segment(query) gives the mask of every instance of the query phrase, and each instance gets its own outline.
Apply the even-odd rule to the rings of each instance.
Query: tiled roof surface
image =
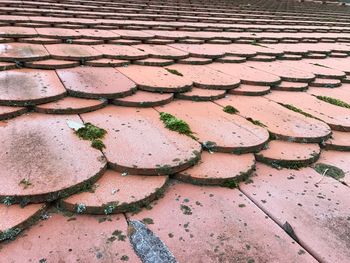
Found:
[[[0,263],[15,262],[209,262],[350,262],[350,21],[350,8],[346,2],[306,0],[261,1],[241,0],[179,0],[175,1],[153,0],[43,0],[33,1],[1,0],[0,8]]]

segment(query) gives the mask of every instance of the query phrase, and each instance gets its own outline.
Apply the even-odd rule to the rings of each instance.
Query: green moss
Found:
[[[183,76],[183,74],[178,71],[174,69],[165,68],[169,73],[180,76]]]
[[[228,180],[230,181],[226,181],[220,185],[223,187],[226,187],[232,189],[236,188],[238,187],[238,183],[234,180]]]
[[[257,40],[255,39],[251,41],[251,45],[258,45]]]
[[[75,207],[75,211],[79,214],[84,213],[86,210],[87,209],[85,204],[81,203],[80,204],[76,204]]]
[[[8,229],[2,232],[0,232],[0,241],[9,240],[14,240],[21,231],[21,229],[19,228],[10,228],[12,229]]]
[[[107,131],[94,125],[90,123],[86,123],[83,128],[78,129],[75,133],[82,139],[91,141],[91,146],[96,149],[101,150],[105,148],[106,148],[105,145],[101,139],[104,138],[104,137],[107,132]]]
[[[117,206],[117,202],[111,202],[106,205],[105,206],[104,211],[105,215],[107,215],[112,214],[115,210]]]
[[[3,199],[3,204],[7,206],[10,206],[15,203],[15,198],[10,196],[8,196]]]
[[[225,112],[231,114],[235,114],[239,112],[237,109],[230,105],[228,105],[224,107],[223,110]]]
[[[184,121],[180,119],[178,119],[174,116],[168,113],[162,112],[160,112],[160,120],[162,120],[165,125],[165,127],[169,129],[169,130],[176,131],[181,134],[184,134],[191,137],[191,138],[196,139],[193,135],[193,133],[190,128],[188,124]]]
[[[301,114],[307,117],[314,118],[314,116],[310,115],[312,114],[307,113],[302,110],[298,108],[293,105],[289,104],[282,104],[281,102],[280,106],[281,105],[288,109]]]
[[[77,130],[76,133],[79,137],[85,140],[89,140],[92,141],[98,139],[102,139],[105,135],[107,133],[106,130],[105,130],[94,125],[90,123],[86,123],[85,126]]]
[[[104,143],[101,141],[103,140],[97,139],[95,141],[94,139],[91,143],[91,146],[96,149],[101,150],[105,148],[106,148]]]
[[[326,96],[316,96],[317,99],[321,100],[334,105],[345,108],[350,108],[350,104],[347,103],[341,100],[334,98]]]
[[[248,118],[246,119],[255,125],[263,127],[267,127],[267,126],[263,124],[263,123],[258,120],[255,120],[251,118]]]
[[[335,179],[339,179],[344,177],[345,176],[345,172],[341,169],[337,167],[334,166],[321,163],[317,163],[314,168],[319,174],[331,177]]]

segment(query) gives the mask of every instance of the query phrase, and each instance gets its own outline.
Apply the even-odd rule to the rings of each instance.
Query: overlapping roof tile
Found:
[[[116,0],[112,1],[52,0],[0,1],[0,262],[182,262],[348,262],[350,258],[348,246],[350,204],[348,198],[350,179],[350,26],[349,5],[334,0],[324,1],[268,0],[204,1]]]

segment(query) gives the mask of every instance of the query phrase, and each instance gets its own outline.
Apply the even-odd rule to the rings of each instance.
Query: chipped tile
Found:
[[[292,228],[300,243],[320,261],[329,262],[345,262],[350,257],[348,248],[349,236],[349,203],[347,198],[348,188],[329,177],[322,176],[310,168],[305,168],[299,171],[286,169],[278,170],[262,165],[257,166],[256,176],[252,178],[254,183],[241,186],[242,191],[281,226],[287,222]]]

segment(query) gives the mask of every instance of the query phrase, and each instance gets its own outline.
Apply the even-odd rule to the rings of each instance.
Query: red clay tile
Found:
[[[133,107],[149,107],[160,106],[169,103],[173,100],[173,94],[169,93],[160,93],[148,92],[139,90],[135,94],[122,98],[117,98],[113,100],[113,104],[120,106]]]
[[[169,92],[182,92],[186,91],[190,89],[193,82],[181,76],[171,73],[165,69],[161,67],[142,66],[134,65],[132,66],[118,68],[119,71],[138,85],[138,88],[146,91]]]
[[[222,73],[209,67],[200,65],[184,65],[178,64],[167,67],[170,69],[175,70],[186,78],[192,81],[196,87],[204,89],[232,89],[238,87],[240,83],[240,79],[236,77]]]
[[[283,140],[301,142],[320,142],[329,137],[331,132],[330,128],[324,123],[315,119],[306,117],[302,115],[289,110],[282,106],[272,101],[259,97],[235,96],[230,96],[216,102],[223,107],[228,105],[232,106],[238,110],[240,115],[260,122],[267,127],[270,133],[279,139]]]
[[[225,51],[221,48],[217,48],[215,45],[207,44],[200,44],[202,45],[194,44],[170,44],[171,47],[187,52],[192,56],[194,57],[205,58],[210,58],[212,59],[221,57],[225,55]]]
[[[3,175],[0,179],[0,200],[10,196],[17,202],[23,199],[33,202],[41,202],[49,200],[54,200],[66,193],[73,193],[79,191],[87,183],[96,180],[105,168],[106,164],[100,152],[92,148],[87,142],[80,140],[68,126],[66,122],[71,121],[80,122],[79,118],[75,116],[66,116],[35,114],[23,116],[2,123],[1,128],[1,142],[3,153],[0,157],[0,161]]]
[[[306,166],[310,164],[315,162],[319,158],[320,152],[320,148],[317,144],[313,144],[297,143],[287,141],[271,140],[268,145],[267,148],[255,154],[257,161],[263,162],[269,164],[274,167],[279,167],[277,166],[286,167],[294,167]]]
[[[165,189],[168,178],[167,176],[149,176],[129,175],[125,176],[115,171],[108,170],[92,187],[94,192],[82,192],[71,196],[61,201],[60,204],[63,208],[69,211],[76,212],[77,205],[84,204],[86,208],[82,213],[97,214],[108,214],[126,212],[133,212],[135,208],[145,206],[158,197]]]
[[[5,70],[15,69],[17,67],[15,63],[7,62],[0,62],[0,71]]]
[[[346,53],[336,52],[331,52],[329,55],[329,57],[342,58],[346,58],[348,55]]]
[[[327,58],[327,55],[326,54],[314,53],[309,53],[305,55],[305,58],[314,59],[322,59]]]
[[[65,68],[76,67],[80,65],[81,64],[77,61],[69,61],[50,59],[46,59],[48,60],[42,60],[38,61],[28,62],[25,63],[25,67],[39,69],[60,69]]]
[[[10,44],[0,44],[0,61],[10,62],[23,61],[34,61],[49,58],[49,54],[44,47],[45,46],[39,45],[28,44],[22,43],[12,43]]]
[[[315,79],[315,75],[311,73],[307,72],[304,71],[300,69],[292,68],[282,64],[283,65],[279,64],[282,62],[265,63],[257,62],[247,62],[246,65],[250,65],[249,66],[265,72],[279,76],[282,80],[286,81],[297,82],[305,82],[307,83],[312,81]]]
[[[201,89],[203,88],[193,88],[189,91],[185,92],[176,94],[176,98],[183,99],[183,100],[202,101],[211,101],[216,100],[222,98],[224,98],[226,94],[226,91],[224,90],[203,89]]]
[[[110,40],[109,39],[108,44],[125,45],[135,45],[140,44],[143,42],[139,40],[123,39],[119,39],[117,40]]]
[[[84,38],[81,38],[77,39],[69,40],[69,44],[86,45],[95,45],[104,44],[104,40],[100,40]]]
[[[226,56],[225,56],[221,58],[217,58],[215,61],[215,62],[228,63],[241,63],[246,61],[246,58],[245,57],[241,57],[237,56],[228,55]]]
[[[133,46],[133,47],[145,52],[149,54],[149,56],[154,58],[169,59],[183,59],[188,57],[189,53],[171,47],[166,45],[154,45],[140,44],[142,45],[137,45]]]
[[[185,44],[201,44],[205,43],[205,40],[195,39],[189,39],[191,38],[187,39],[178,40],[178,43]]]
[[[13,239],[24,229],[30,226],[43,212],[47,205],[39,204],[32,204],[22,207],[19,205],[10,205],[8,206],[4,204],[0,204],[0,241],[13,238]]]
[[[154,35],[153,35],[149,33],[143,32],[139,30],[111,30],[111,32],[117,34],[121,36],[121,38],[125,39],[140,40],[144,40],[154,38]]]
[[[147,44],[162,45],[172,44],[175,43],[175,40],[163,39],[150,39],[143,41]]]
[[[57,70],[58,75],[70,95],[85,98],[110,98],[123,97],[131,94],[136,88],[135,83],[113,68],[91,67],[78,67],[70,69],[65,69]]]
[[[276,60],[276,57],[272,56],[262,55],[256,55],[258,56],[250,57],[249,60],[252,61],[267,62],[271,62]]]
[[[75,31],[82,36],[82,38],[92,39],[99,40],[111,40],[120,39],[120,35],[118,34],[113,33],[113,32],[108,30],[90,29],[80,29]]]
[[[205,58],[189,57],[191,58],[182,59],[178,61],[179,64],[183,64],[198,65],[204,65],[209,64],[213,61],[211,59]]]
[[[341,182],[345,183],[348,187],[350,184],[350,153],[348,152],[342,152],[330,150],[326,150],[328,151],[323,151],[317,163],[320,163],[334,166],[340,169],[345,173],[344,177],[337,179]],[[347,143],[349,142],[348,140]]]
[[[53,45],[45,45],[45,47],[50,54],[52,58],[56,59],[71,60],[80,60],[78,61],[92,60],[102,58],[102,53],[89,46],[85,45],[65,44],[55,44]]]
[[[65,95],[66,91],[59,79],[54,71],[50,71],[26,69],[17,69],[19,70],[4,71],[0,72],[0,105],[17,106],[23,106],[44,103],[59,99]]]
[[[106,147],[104,153],[108,160],[110,167],[118,171],[134,174],[156,175],[157,174],[171,174],[189,167],[196,161],[201,150],[200,144],[194,140],[187,136],[168,130],[159,119],[159,114],[154,109],[118,107],[119,106],[110,106],[100,110],[82,115],[83,120],[94,124],[107,130],[108,132],[104,140]]]
[[[172,114],[188,123],[195,135],[204,146],[214,151],[243,153],[255,151],[261,149],[269,137],[268,133],[264,128],[254,125],[238,115],[231,115],[223,111],[221,107],[211,102],[175,101],[171,103],[157,108],[158,111]]]
[[[337,58],[326,58],[328,59],[318,60],[317,61],[311,60],[307,60],[307,62],[314,64],[316,64],[334,69],[342,71],[348,74],[350,74],[350,65],[347,59]]]
[[[310,86],[315,87],[332,88],[333,88],[341,86],[341,80],[337,79],[328,79],[316,78],[315,80],[309,83]]]
[[[105,58],[101,58],[101,59],[86,61],[85,64],[86,66],[101,67],[118,67],[125,66],[129,65],[130,62],[127,60],[111,59]]]
[[[162,67],[171,65],[175,63],[174,60],[168,59],[150,58],[146,58],[148,59],[137,60],[133,61],[133,64],[138,65],[151,66],[155,66]]]
[[[112,45],[108,44],[110,45],[99,45],[93,47],[97,50],[97,51],[102,53],[105,58],[118,59],[124,59],[128,60],[143,59],[147,58],[148,54],[145,52],[137,49],[131,46],[121,45]]]
[[[49,38],[68,39],[72,39],[81,38],[81,34],[80,34],[75,30],[71,29],[55,28],[52,27],[48,28],[37,28],[36,30],[38,33],[40,37]]]
[[[0,120],[3,120],[12,118],[18,116],[27,112],[27,108],[23,107],[16,107],[0,106]]]
[[[245,65],[237,64],[217,63],[213,63],[207,66],[211,68],[232,76],[238,77],[243,84],[254,85],[259,85],[266,86],[280,84],[281,80],[278,76],[274,75],[249,67]]]
[[[302,56],[301,55],[285,54],[280,57],[278,58],[281,60],[293,60],[291,61],[297,60],[301,60],[302,58]]]
[[[253,96],[259,96],[267,94],[270,92],[270,87],[268,86],[263,86],[251,85],[241,84],[238,88],[232,89],[228,91],[228,93],[236,95]]]
[[[241,185],[241,190],[265,212],[275,220],[281,227],[287,223],[293,230],[300,243],[315,256],[318,261],[327,262],[346,262],[350,256],[350,252],[348,248],[349,236],[347,232],[349,228],[349,202],[347,196],[348,188],[331,178],[319,174],[311,168],[305,168],[299,171],[286,169],[278,170],[262,165],[257,165],[256,176],[252,178],[253,184]]]
[[[214,185],[223,185],[226,183],[234,181],[237,182],[244,180],[251,174],[255,166],[255,160],[253,154],[248,154],[238,155],[223,153],[215,153],[203,152],[199,163],[194,166],[179,173],[175,174],[174,178],[182,181],[195,184]]]
[[[31,37],[35,37],[39,34],[37,32],[34,28],[25,27],[7,26],[3,26],[1,27],[0,28],[0,37],[12,38]]]
[[[313,96],[309,94],[303,93],[299,93],[298,96],[294,96],[288,92],[274,91],[273,93],[264,96],[268,97],[267,98],[280,103],[292,105],[317,118],[318,118],[328,124],[333,130],[342,131],[350,131],[350,109],[343,108],[320,100]]]
[[[92,111],[99,109],[103,107],[108,103],[104,100],[99,100],[85,99],[69,97],[64,98],[57,101],[39,105],[36,106],[35,109],[36,112],[51,114],[79,114]]]
[[[276,86],[273,86],[274,91],[275,90],[286,91],[303,91],[308,89],[308,83],[297,82],[293,82],[283,81],[281,83]]]
[[[58,44],[62,43],[62,39],[44,38],[40,37],[36,37],[34,38],[22,38],[18,39],[18,42],[22,43],[37,44]]]
[[[145,210],[130,218],[141,220],[145,218],[151,218],[154,223],[147,226],[158,235],[169,248],[179,262],[254,262],[301,262],[315,262],[315,260],[296,243],[270,219],[237,190],[226,189],[218,187],[201,187],[178,183],[169,188],[163,199],[159,200],[152,210]]]
[[[333,131],[332,133],[332,137],[326,141],[324,143],[325,148],[331,150],[346,151],[350,151],[350,134],[346,132]]]
[[[1,255],[3,260],[15,263],[19,263],[27,261],[32,262],[39,262],[44,260],[48,262],[59,262],[63,260],[67,262],[126,262],[124,261],[139,263],[141,262],[134,252],[127,238],[127,223],[123,215],[97,216],[81,215],[68,217],[58,213],[50,214],[50,218],[37,224],[27,231],[18,239],[6,245],[1,248]]]

